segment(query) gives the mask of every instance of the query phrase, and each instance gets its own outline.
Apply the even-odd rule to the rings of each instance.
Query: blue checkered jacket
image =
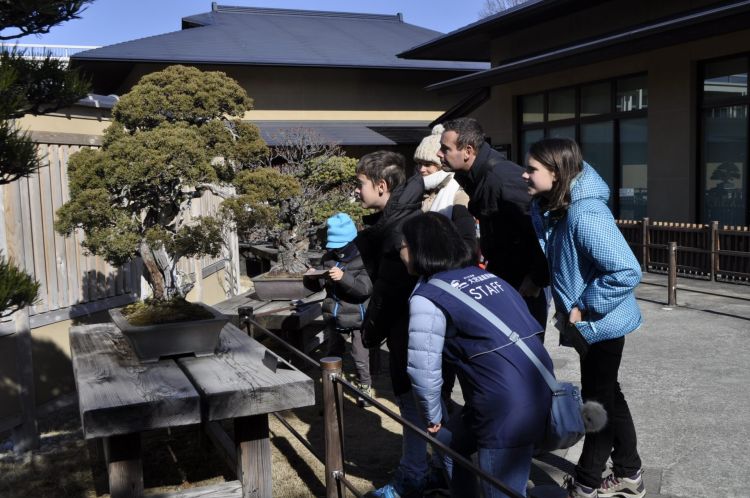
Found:
[[[609,189],[606,184],[591,166],[584,162],[583,170],[571,184],[571,201],[566,215],[557,220],[552,219],[549,212],[542,213],[537,200],[532,203],[532,220],[540,242],[550,266],[552,292],[557,310],[564,311],[566,316],[575,305],[584,313],[584,321],[575,324],[589,344],[624,336],[641,325],[641,316],[633,291],[640,281],[641,273],[639,264],[618,228],[606,203],[609,196]]]

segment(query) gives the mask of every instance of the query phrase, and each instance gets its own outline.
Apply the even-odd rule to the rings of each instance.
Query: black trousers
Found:
[[[602,476],[608,457],[612,457],[614,474],[619,477],[630,476],[641,468],[641,461],[637,451],[637,441],[635,428],[629,408],[618,382],[618,373],[624,345],[624,337],[591,344],[587,354],[581,361],[581,370],[582,396],[584,401],[593,400],[600,402],[605,408],[608,418],[606,426],[599,433],[590,433],[585,436],[583,450],[575,470],[577,482],[589,487],[599,488],[602,480]]]

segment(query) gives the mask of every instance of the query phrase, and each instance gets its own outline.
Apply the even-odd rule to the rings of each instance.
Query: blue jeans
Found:
[[[463,418],[460,414],[452,417],[448,427],[444,427],[436,434],[439,440],[469,460],[475,451],[478,457],[478,464],[481,469],[498,479],[508,487],[526,497],[526,488],[530,473],[533,450],[533,443],[526,446],[510,448],[477,448],[475,438],[463,422]],[[474,475],[467,469],[460,465],[453,465],[452,459],[445,454],[443,463],[451,479],[451,496],[479,496],[476,479]],[[507,495],[485,480],[480,479],[480,486],[485,498],[507,498]]]
[[[427,443],[408,428],[404,428],[402,440],[402,455],[399,464],[400,473],[406,478],[414,480],[414,482],[424,479],[428,471],[428,466]],[[426,427],[426,423],[422,419],[412,391],[397,396],[397,401],[400,411],[401,418],[402,417],[420,428]]]

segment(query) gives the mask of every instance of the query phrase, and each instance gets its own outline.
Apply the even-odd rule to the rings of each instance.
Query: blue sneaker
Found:
[[[364,496],[374,498],[402,498],[402,496],[398,493],[393,485],[389,483],[380,488],[374,490],[369,492]]]
[[[412,498],[421,497],[425,486],[425,479],[411,479],[403,475],[401,471],[397,470],[394,475],[392,482],[387,484],[382,487],[367,493],[365,496],[373,498]]]

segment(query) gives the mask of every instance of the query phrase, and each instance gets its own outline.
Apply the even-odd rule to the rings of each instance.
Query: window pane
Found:
[[[522,133],[522,141],[520,149],[521,156],[518,159],[519,164],[525,164],[526,156],[531,145],[536,142],[544,138],[544,130],[529,130]]]
[[[711,103],[723,100],[729,98],[747,96],[748,92],[747,83],[747,58],[738,58],[706,64],[704,68],[703,99],[703,103]]]
[[[608,113],[611,112],[611,84],[608,82],[584,86],[581,89],[581,117]]]
[[[621,186],[619,190],[619,219],[640,219],[646,216],[647,200],[647,119],[620,120],[620,138]]]
[[[568,138],[576,141],[575,130],[575,126],[573,125],[560,127],[550,128],[548,133],[548,137],[553,138]]]
[[[617,111],[624,112],[645,109],[648,107],[648,93],[646,76],[637,76],[635,77],[621,79],[617,81],[617,100],[616,98]]]
[[[581,124],[581,147],[584,159],[588,163],[594,168],[607,184],[610,189],[610,195],[608,204],[612,210],[614,194],[612,195],[614,187],[614,125],[612,121],[602,122],[603,123]]]
[[[724,107],[706,110],[703,117],[704,121],[703,153],[704,197],[703,222],[708,223],[715,220],[727,225],[747,225],[746,208],[747,193],[745,188],[747,171],[747,147],[748,105]]]
[[[575,117],[575,89],[571,88],[570,89],[558,90],[549,92],[549,102],[548,121],[567,119],[571,119]]]
[[[522,120],[524,124],[535,123],[539,123],[544,121],[544,103],[543,94],[526,96],[521,98],[522,114]]]

